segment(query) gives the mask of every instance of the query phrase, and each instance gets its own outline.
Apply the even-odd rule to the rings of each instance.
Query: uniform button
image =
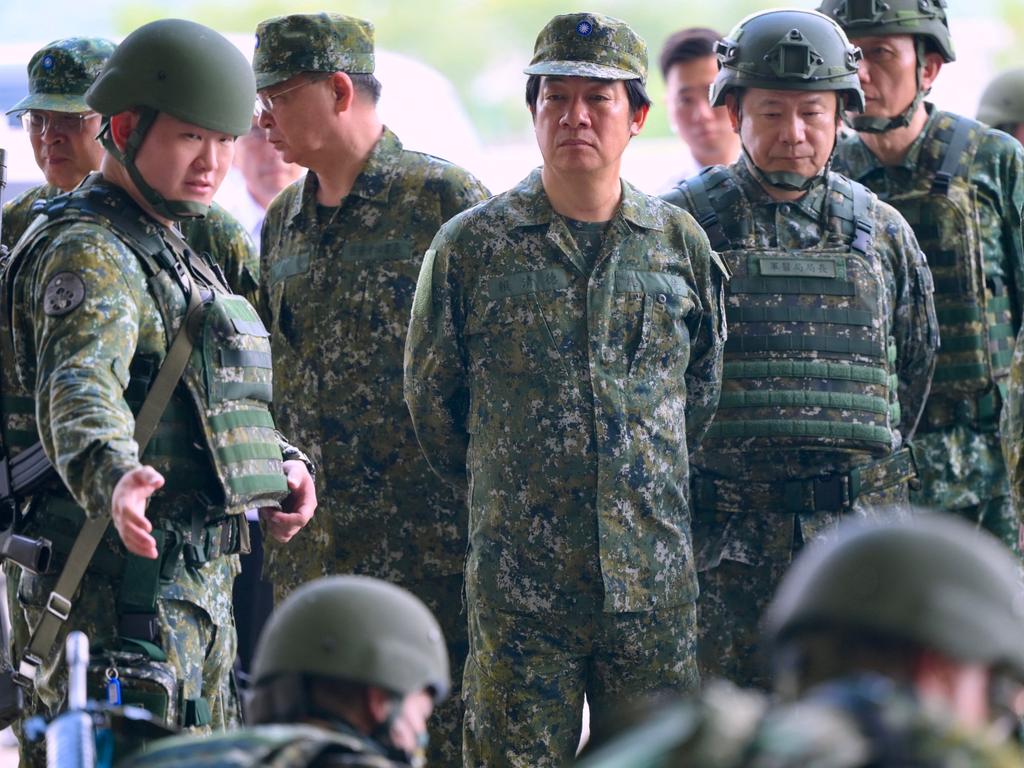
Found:
[[[666,295],[662,293],[663,294],[658,294],[657,298],[657,302],[661,304],[665,304],[667,301],[667,297]]]
[[[787,215],[791,212],[791,206],[788,204],[782,204],[779,208],[780,213]]]

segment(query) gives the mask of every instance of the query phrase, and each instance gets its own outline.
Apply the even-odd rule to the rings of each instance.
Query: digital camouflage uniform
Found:
[[[722,180],[705,194],[725,197],[717,214],[728,241],[718,246],[735,276],[726,290],[730,340],[726,345],[721,414],[692,463],[694,467],[694,536],[700,580],[701,676],[727,678],[741,685],[768,685],[761,658],[755,653],[760,616],[792,558],[804,543],[825,534],[844,514],[866,514],[871,506],[905,503],[909,459],[885,470],[873,462],[898,452],[904,435],[912,433],[926,396],[937,339],[929,276],[912,232],[895,211],[866,192],[872,204],[865,214],[872,230],[867,276],[854,273],[857,255],[850,248],[854,228],[849,182],[832,174],[795,202],[775,202],[751,174],[745,158],[678,187],[663,197],[699,217],[691,190],[696,181]],[[787,337],[799,342],[799,306],[814,305],[813,292],[828,294],[846,272],[877,300],[846,301],[852,319],[835,334],[837,338],[861,339],[876,336],[885,342],[875,355],[851,345],[839,353],[838,345],[784,346]],[[891,415],[874,447],[850,434],[783,431],[771,435],[740,432],[757,420],[873,423],[856,400],[878,398]],[[753,260],[777,282],[789,280],[777,301],[785,315],[752,306],[760,297]],[[853,373],[876,364],[887,348],[892,356],[888,376],[899,376],[898,390]],[[833,392],[812,411],[784,398],[786,389]],[[802,277],[808,268],[831,267],[844,251],[850,262],[822,277]],[[834,478],[839,481],[839,504],[819,499]],[[851,494],[849,476],[854,471],[862,474],[863,492]],[[868,312],[872,333],[864,334],[854,314]],[[758,346],[758,334],[777,339],[774,347]],[[801,288],[801,281],[818,279],[820,285]],[[804,289],[813,293],[786,300]],[[816,333],[830,333],[823,323]]]
[[[374,741],[343,724],[335,722],[330,730],[312,725],[260,725],[204,738],[178,737],[164,740],[120,765],[124,768],[235,768],[265,767],[271,768],[401,768],[410,764],[392,760]]]
[[[579,768],[616,768],[627,765],[648,768],[804,768],[811,766],[834,768],[866,768],[870,766],[925,765],[935,768],[1009,768],[1023,764],[1024,756],[1014,745],[1000,744],[994,735],[970,731],[954,724],[948,716],[924,705],[911,691],[880,677],[862,676],[832,682],[811,691],[796,702],[772,703],[762,694],[718,682],[708,686],[698,700],[681,702],[661,710],[650,719],[578,763]]]
[[[268,409],[270,388],[269,345],[255,311],[221,283],[211,262],[185,255],[184,246],[119,189],[95,174],[33,226],[5,266],[3,285],[5,334],[3,340],[4,446],[12,457],[38,440],[60,476],[33,493],[16,530],[29,536],[43,536],[53,542],[53,564],[46,575],[22,574],[12,615],[14,659],[21,657],[85,517],[109,515],[112,491],[122,474],[144,463],[154,466],[167,481],[147,505],[162,556],[154,561],[128,555],[110,526],[71,602],[70,615],[36,673],[31,711],[54,715],[64,700],[63,638],[71,628],[85,631],[95,648],[89,695],[104,698],[103,670],[118,670],[124,702],[142,704],[170,724],[207,730],[234,722],[237,710],[229,677],[235,653],[230,587],[238,568],[236,552],[245,544],[239,515],[247,506],[274,506],[288,493],[280,461],[303,456],[277,436]],[[171,262],[185,262],[192,286],[209,298],[185,375],[140,460],[133,419],[183,317],[186,301]],[[151,34],[173,41],[204,39],[195,60],[224,85],[239,87],[228,96],[248,129],[249,108],[238,74],[252,78],[245,60],[225,39],[193,22],[165,20],[135,31],[116,52],[131,61]],[[42,762],[40,751],[23,744],[23,762],[32,765]],[[96,102],[124,87],[104,85]],[[225,133],[235,128],[222,120],[212,124]]]
[[[719,305],[722,275],[712,263],[706,239],[690,218],[623,182],[622,200],[591,270],[563,218],[552,210],[537,170],[515,188],[456,218],[439,232],[424,260],[406,350],[406,397],[420,441],[434,469],[456,487],[469,480],[470,518],[467,581],[471,652],[466,671],[465,765],[555,765],[570,759],[578,741],[583,693],[597,712],[617,697],[663,686],[691,690],[698,682],[694,657],[696,582],[691,553],[687,491],[688,451],[708,428],[718,396],[724,329]]]
[[[942,341],[932,388],[913,446],[923,488],[910,497],[921,505],[953,510],[989,530],[1019,554],[1018,531],[1020,517],[1010,502],[1005,463],[1000,452],[998,419],[1015,337],[1021,325],[1021,308],[1024,304],[1024,242],[1021,225],[1024,208],[1024,150],[1013,138],[968,119],[926,106],[930,115],[924,128],[900,164],[884,167],[855,133],[839,140],[836,167],[896,206],[912,224],[935,277],[936,301]],[[933,186],[957,125],[965,126],[967,142],[959,163],[953,163],[949,194]]]
[[[267,542],[265,572],[274,585],[276,604],[299,585],[324,574],[349,573],[369,575],[403,585],[426,602],[442,623],[454,669],[461,669],[467,652],[466,620],[462,605],[466,526],[465,496],[442,483],[431,471],[418,446],[402,393],[402,363],[405,335],[420,263],[432,237],[446,220],[488,196],[486,188],[464,169],[426,154],[404,150],[396,135],[385,128],[347,196],[336,209],[317,205],[318,178],[312,171],[282,192],[269,207],[262,230],[261,265],[264,316],[271,330],[276,382],[275,413],[282,429],[296,435],[322,469],[319,511],[308,527],[286,548]],[[260,23],[254,66],[261,89],[298,71],[373,72],[373,38],[370,23],[334,14],[283,17]],[[432,720],[432,763],[458,765],[462,704],[456,693]]]

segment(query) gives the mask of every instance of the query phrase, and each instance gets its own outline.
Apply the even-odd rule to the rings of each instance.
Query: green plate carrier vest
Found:
[[[900,418],[894,369],[896,348],[888,332],[887,296],[878,261],[872,250],[874,195],[863,186],[833,173],[828,178],[829,230],[817,247],[795,252],[755,245],[751,206],[728,169],[714,166],[681,185],[695,205],[694,214],[733,273],[725,295],[729,337],[726,343],[722,392],[716,418],[702,444],[711,450],[734,448],[746,450],[820,447],[888,455],[897,443],[896,428]]]
[[[193,349],[187,369],[142,460],[162,455],[188,467],[203,467],[202,476],[208,476],[211,465],[219,487],[211,489],[213,503],[232,515],[254,506],[277,506],[288,493],[281,452],[269,406],[272,396],[272,374],[269,335],[254,309],[243,297],[233,295],[213,269],[185,250],[173,238],[140,223],[136,205],[115,186],[87,183],[75,191],[45,202],[11,258],[7,286],[27,253],[43,247],[58,227],[79,221],[93,223],[113,231],[137,255],[147,275],[150,292],[158,306],[170,342],[183,318],[171,308],[182,304],[184,272],[195,290],[201,290],[206,306],[197,328],[192,329]],[[4,365],[4,445],[14,455],[36,431],[31,394],[23,391],[8,393],[10,366]],[[159,362],[138,356],[132,361],[126,399],[137,408],[141,404]],[[196,439],[206,444],[197,448]]]
[[[998,417],[997,386],[1004,386],[1013,352],[1014,334],[1010,300],[1004,280],[996,275],[986,275],[981,248],[979,211],[976,192],[966,175],[986,126],[959,115],[951,127],[933,126],[925,140],[926,151],[921,152],[917,186],[885,200],[896,208],[910,224],[926,257],[934,277],[936,310],[941,340],[928,404],[944,398],[949,402],[976,400],[979,407],[971,409],[980,421],[991,421]],[[920,427],[928,428],[928,409]]]

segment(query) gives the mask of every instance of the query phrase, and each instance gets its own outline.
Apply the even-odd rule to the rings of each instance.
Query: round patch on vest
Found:
[[[68,314],[83,303],[85,296],[85,284],[78,275],[71,272],[61,272],[52,277],[46,287],[44,297],[44,311],[47,316],[58,317]]]

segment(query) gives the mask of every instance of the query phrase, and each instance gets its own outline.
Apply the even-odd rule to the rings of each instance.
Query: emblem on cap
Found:
[[[577,34],[585,37],[590,35],[593,30],[593,24],[588,20],[582,20],[577,24],[576,29]]]
[[[46,70],[52,70],[55,64],[54,56],[48,54],[43,58],[41,62],[41,66]]]

